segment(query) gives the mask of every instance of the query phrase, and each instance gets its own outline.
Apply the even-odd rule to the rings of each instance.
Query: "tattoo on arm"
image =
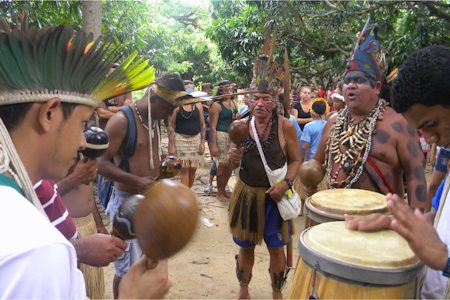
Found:
[[[408,153],[414,158],[418,158],[419,154],[419,152],[418,145],[414,142],[411,139],[409,142],[408,140],[407,147]]]
[[[400,134],[403,134],[405,132],[403,127],[400,122],[396,122],[391,125],[391,126],[394,130],[395,131]]]
[[[420,202],[425,202],[426,198],[426,190],[425,185],[421,184],[422,185],[417,186],[415,190],[416,195],[416,199]]]
[[[390,134],[387,131],[380,129],[378,130],[377,131],[375,137],[377,141],[381,144],[386,144],[390,138]]]

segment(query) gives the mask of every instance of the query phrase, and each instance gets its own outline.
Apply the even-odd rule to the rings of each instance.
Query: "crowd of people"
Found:
[[[419,50],[406,59],[393,83],[390,103],[380,97],[384,76],[377,52],[382,49],[369,29],[363,32],[350,58],[342,80],[337,82],[335,90],[327,91],[313,85],[296,87],[291,91],[283,90],[282,80],[266,56],[261,56],[255,61],[254,82],[246,91],[243,105],[236,102],[236,86],[228,80],[221,80],[216,87],[208,83],[201,84],[202,94],[196,94],[195,84],[175,74],[164,74],[155,79],[152,69],[143,65],[131,76],[130,70],[113,62],[104,47],[92,46],[90,37],[83,33],[75,34],[67,25],[42,29],[1,31],[0,47],[14,57],[18,54],[16,44],[34,50],[25,52],[27,65],[0,55],[0,85],[0,146],[1,158],[0,191],[4,204],[0,214],[0,234],[6,241],[0,249],[0,298],[103,298],[105,287],[101,267],[114,262],[113,298],[162,298],[170,288],[167,260],[150,267],[136,239],[123,240],[108,233],[97,207],[93,185],[97,182],[99,195],[106,195],[103,203],[112,224],[120,206],[131,196],[144,193],[155,183],[163,156],[161,141],[163,124],[167,127],[168,147],[165,152],[181,161],[180,181],[191,189],[207,145],[211,156],[211,172],[205,193],[212,194],[213,178],[217,177],[217,199],[227,205],[231,235],[239,250],[236,256],[236,274],[239,285],[238,299],[249,299],[249,286],[255,261],[255,247],[265,241],[270,258],[269,271],[274,299],[280,299],[288,271],[284,247],[292,241],[292,221],[283,220],[276,204],[303,179],[298,177],[301,163],[314,160],[325,167],[325,188],[357,188],[385,194],[391,215],[345,216],[348,229],[364,231],[395,230],[407,240],[411,248],[428,267],[421,293],[423,298],[443,298],[449,296],[450,258],[448,253],[450,209],[447,204],[450,183],[447,179],[450,143],[449,104],[450,48],[442,46],[432,46]],[[83,132],[95,110],[98,124],[108,136],[108,148],[98,159],[85,157],[80,151],[87,147]],[[418,133],[419,128],[427,144],[440,146],[429,186],[425,180],[424,157]],[[228,131],[233,121],[249,129],[241,144],[231,142]],[[301,185],[303,199],[319,190],[316,186]],[[133,101],[131,91],[146,88],[143,98]],[[284,112],[284,93],[289,93],[291,104],[289,111]],[[234,170],[238,180],[232,190],[227,184]],[[52,74],[45,66],[51,60],[59,71]],[[32,38],[38,31],[42,40]],[[365,48],[369,39],[371,48]]]

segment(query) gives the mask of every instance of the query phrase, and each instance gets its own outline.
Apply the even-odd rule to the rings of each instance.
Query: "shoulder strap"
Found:
[[[126,106],[120,109],[124,114],[127,120],[127,131],[123,145],[123,159],[119,166],[121,168],[129,172],[129,166],[128,161],[130,157],[134,154],[136,146],[137,140],[137,130],[136,121],[132,110],[130,106]]]

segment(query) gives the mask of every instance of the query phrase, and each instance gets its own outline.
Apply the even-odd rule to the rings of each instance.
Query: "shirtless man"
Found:
[[[108,121],[105,130],[109,138],[109,146],[105,153],[98,160],[98,170],[100,174],[114,181],[114,189],[107,210],[112,221],[119,206],[128,196],[135,194],[144,194],[154,182],[161,159],[159,140],[159,121],[169,117],[175,106],[183,105],[183,98],[187,96],[183,82],[177,74],[167,74],[155,80],[155,84],[149,88],[143,98],[116,114]],[[142,252],[136,240],[127,241],[128,246],[123,256],[115,262],[116,270],[113,286],[114,297],[117,298],[119,282],[133,263],[141,257]],[[135,126],[135,139],[130,139],[133,126]],[[131,152],[124,148],[136,148]],[[147,119],[150,111],[151,120]],[[150,133],[153,139],[149,139]]]
[[[95,180],[97,168],[97,163],[95,159],[91,159],[84,157],[79,160],[71,169],[68,176],[57,182],[57,184],[65,205],[69,213],[72,217],[76,225],[78,233],[78,238],[84,238],[91,235],[90,241],[94,238],[101,239],[96,233],[105,234],[109,234],[103,223],[95,202],[93,190],[91,183]],[[95,261],[89,264],[79,263],[79,267],[83,274],[85,279],[87,294],[90,299],[101,299],[104,295],[104,278],[103,269]],[[117,240],[122,243],[124,242],[112,236],[111,239]],[[97,247],[101,246],[97,243]],[[99,252],[98,247],[96,252]]]
[[[450,262],[448,249],[450,242],[450,234],[448,229],[450,220],[450,199],[448,172],[447,177],[441,185],[434,197],[433,206],[430,212],[423,214],[417,209],[413,211],[396,194],[388,194],[386,198],[392,216],[377,214],[361,217],[346,216],[346,226],[351,229],[355,229],[363,231],[375,231],[389,228],[395,230],[405,238],[414,252],[428,267],[421,291],[421,299],[448,299],[450,290],[448,286],[448,277],[450,277]],[[450,109],[449,105],[450,93],[447,84],[450,79],[450,72],[448,67],[450,62],[450,48],[442,46],[431,46],[417,51],[406,60],[399,70],[398,77],[393,83],[392,94],[393,108],[404,116],[410,125],[418,129],[422,129],[428,142],[444,147],[450,147],[450,124],[448,116]]]
[[[326,176],[329,188],[340,188],[349,187],[375,191],[384,194],[391,192],[403,197],[404,193],[404,179],[406,180],[409,205],[416,208],[423,208],[425,204],[426,186],[424,172],[424,160],[416,130],[410,127],[404,118],[386,105],[385,101],[379,98],[381,86],[381,71],[372,54],[358,45],[357,49],[358,55],[352,55],[344,78],[343,93],[347,107],[343,112],[330,118],[324,128],[320,144],[314,159],[326,166]],[[366,39],[374,39],[373,35],[369,35]],[[360,66],[371,66],[366,69]]]

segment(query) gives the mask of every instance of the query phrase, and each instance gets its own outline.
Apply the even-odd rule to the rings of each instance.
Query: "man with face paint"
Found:
[[[374,191],[384,194],[395,193],[403,197],[405,188],[404,179],[406,180],[408,202],[412,207],[421,208],[425,207],[426,193],[426,186],[424,172],[424,158],[419,146],[419,142],[416,130],[410,127],[404,118],[387,105],[385,100],[379,98],[381,87],[383,58],[380,50],[381,46],[373,34],[373,27],[368,20],[358,40],[355,48],[349,61],[344,79],[343,94],[347,106],[341,113],[331,116],[323,130],[321,142],[314,158],[326,167],[326,177],[329,188],[356,188]],[[314,192],[315,188],[309,187],[309,193]]]
[[[432,209],[429,213],[423,214],[418,210],[412,211],[397,194],[387,194],[388,207],[394,217],[377,214],[370,215],[365,217],[347,217],[346,224],[348,228],[363,231],[374,231],[390,228],[401,234],[408,242],[411,248],[415,253],[428,267],[425,279],[421,288],[421,298],[428,299],[449,299],[448,277],[450,277],[450,257],[448,247],[450,243],[450,233],[449,229],[450,221],[450,181],[447,176],[434,196]],[[404,116],[410,125],[417,129],[422,129],[428,142],[448,148],[450,144],[450,122],[448,116],[450,112],[449,100],[450,96],[450,90],[447,85],[450,80],[450,48],[442,46],[432,46],[419,50],[408,58],[399,70],[398,77],[393,83],[392,96],[393,108]]]
[[[256,131],[250,130],[242,145],[232,144],[228,152],[227,161],[231,166],[236,167],[240,165],[239,178],[230,200],[229,216],[230,226],[234,241],[240,248],[239,253],[236,257],[236,272],[240,287],[237,299],[249,299],[249,287],[254,261],[254,253],[256,244],[260,244],[264,238],[270,257],[269,272],[272,280],[273,298],[282,298],[281,289],[286,279],[285,274],[286,259],[284,253],[283,248],[289,240],[290,223],[283,220],[280,215],[276,204],[292,186],[292,181],[297,174],[301,159],[295,127],[288,119],[278,115],[276,108],[278,104],[278,81],[274,78],[275,74],[267,76],[267,70],[271,70],[270,66],[271,62],[264,55],[255,62],[255,70],[256,84],[254,92],[250,97],[250,116],[239,121],[252,127],[253,121]],[[283,180],[271,187],[255,141],[255,132],[260,142],[270,170],[276,170],[287,164],[287,172]]]

